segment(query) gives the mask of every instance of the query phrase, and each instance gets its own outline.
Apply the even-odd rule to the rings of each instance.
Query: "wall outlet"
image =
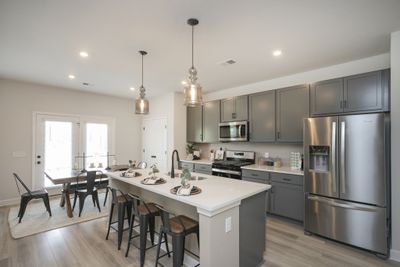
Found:
[[[225,220],[225,232],[227,233],[231,231],[232,229],[232,219],[231,217],[227,217]]]

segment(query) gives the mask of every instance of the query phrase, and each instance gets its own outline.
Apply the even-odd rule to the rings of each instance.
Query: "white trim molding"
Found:
[[[10,199],[0,200],[0,207],[8,206],[17,205],[19,203],[20,199],[21,198],[14,198]]]
[[[391,249],[390,252],[390,260],[397,261],[395,262],[400,262],[400,250]]]

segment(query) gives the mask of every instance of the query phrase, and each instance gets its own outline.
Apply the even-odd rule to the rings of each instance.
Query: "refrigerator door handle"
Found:
[[[343,203],[330,199],[328,199],[316,196],[308,196],[309,201],[310,200],[319,202],[327,204],[331,206],[336,207],[348,209],[364,211],[371,212],[376,212],[377,208],[373,207],[370,207],[365,205],[353,203]]]
[[[346,139],[345,140],[346,130],[346,124],[343,120],[341,123],[341,133],[340,137],[341,141],[340,148],[340,164],[341,188],[341,193],[343,193],[343,195],[346,191],[346,143],[345,145]]]
[[[333,186],[332,188],[334,193],[338,192],[337,191],[337,187],[336,168],[336,122],[332,122],[332,153],[331,160],[332,176],[332,180]]]

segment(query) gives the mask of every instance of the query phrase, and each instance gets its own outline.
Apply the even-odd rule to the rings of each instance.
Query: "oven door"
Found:
[[[243,121],[239,122],[234,122],[220,123],[219,126],[219,141],[248,141],[248,122],[246,121]]]
[[[241,179],[241,172],[239,171],[229,170],[221,169],[214,167],[212,169],[212,175],[217,176],[229,178],[236,179]]]

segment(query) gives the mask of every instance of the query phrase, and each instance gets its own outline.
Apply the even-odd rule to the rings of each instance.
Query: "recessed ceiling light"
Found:
[[[84,51],[81,51],[79,54],[81,57],[86,58],[88,57],[88,53]]]
[[[136,89],[134,87],[130,87],[130,90],[133,91]]]
[[[186,85],[187,83],[188,82],[184,80],[182,81],[181,82],[182,85]]]
[[[282,51],[280,50],[275,50],[274,52],[273,50],[273,55],[277,57],[278,56],[282,55]]]
[[[71,79],[75,79],[75,76],[71,74],[67,76],[69,77],[67,78]]]

